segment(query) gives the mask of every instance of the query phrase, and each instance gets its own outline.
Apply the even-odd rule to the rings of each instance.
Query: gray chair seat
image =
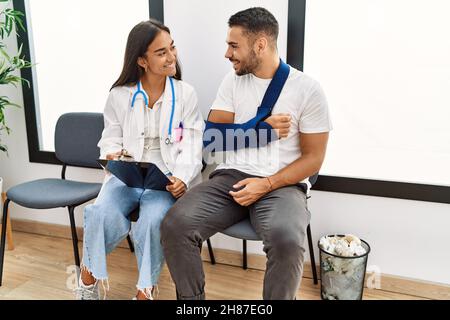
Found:
[[[250,219],[247,218],[235,224],[220,233],[236,238],[247,240],[260,241],[261,239],[256,233],[252,225],[251,224]]]
[[[7,194],[7,198],[16,203],[24,207],[36,209],[47,209],[60,207],[75,206],[96,198],[101,188],[102,184],[98,183],[90,183],[66,180],[58,179],[40,179],[15,186],[8,190]]]
[[[63,207],[67,207],[69,215],[75,263],[80,268],[80,260],[74,211],[76,207],[96,198],[101,189],[102,184],[77,181],[66,180],[65,176],[67,166],[73,166],[100,169],[100,165],[97,161],[101,152],[97,145],[101,137],[104,126],[103,113],[67,113],[59,117],[55,129],[55,155],[62,165],[61,179],[40,179],[21,184],[11,188],[7,192],[7,197],[4,203],[3,210],[2,227],[0,245],[0,288],[2,284],[6,229],[9,203],[13,202],[25,207],[35,209],[49,209]]]

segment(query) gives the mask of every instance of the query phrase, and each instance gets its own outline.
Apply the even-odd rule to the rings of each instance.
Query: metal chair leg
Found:
[[[309,249],[310,253],[311,267],[313,275],[314,284],[318,284],[318,280],[316,267],[315,260],[314,252],[313,248],[311,230],[310,225],[308,225],[307,229],[307,233]]]
[[[215,265],[214,264],[216,263],[215,258],[212,247],[211,243],[209,238],[205,241],[207,241],[208,250],[210,258],[211,264]]]
[[[78,246],[78,239],[76,229],[74,214],[74,207],[70,206],[68,208],[70,221],[71,227],[72,237],[73,247],[74,253],[75,263],[79,268],[80,266],[80,260]]]
[[[7,222],[6,237],[8,246],[7,247],[8,250],[14,250],[14,246],[12,232],[12,225],[10,219],[10,215],[8,211]],[[6,200],[6,193],[2,193],[1,198],[3,204]]]
[[[130,235],[128,235],[127,238],[128,243],[130,251],[133,253],[135,249],[134,248],[133,242],[132,241],[130,237]]]
[[[1,236],[0,253],[0,286],[2,285],[3,267],[4,260],[4,256],[6,241],[7,220],[8,212],[8,208],[10,201],[8,198],[4,203],[3,213],[2,224]]]
[[[247,240],[244,239],[243,242],[243,269],[246,270],[247,268]]]

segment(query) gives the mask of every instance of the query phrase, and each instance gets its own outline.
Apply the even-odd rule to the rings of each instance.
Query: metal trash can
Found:
[[[321,296],[323,300],[362,300],[368,256],[370,249],[370,245],[365,241],[358,238],[361,247],[365,250],[364,254],[352,256],[343,256],[327,252],[321,245],[319,240],[318,245],[320,253],[320,265],[321,287]],[[325,237],[344,238],[349,235],[329,235]]]

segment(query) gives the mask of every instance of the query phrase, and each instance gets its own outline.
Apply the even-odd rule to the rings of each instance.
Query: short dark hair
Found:
[[[253,35],[263,33],[272,38],[276,44],[279,32],[279,25],[275,17],[267,9],[260,7],[253,7],[238,12],[230,17],[228,24],[230,28],[235,26],[239,26],[245,29],[245,31]]]

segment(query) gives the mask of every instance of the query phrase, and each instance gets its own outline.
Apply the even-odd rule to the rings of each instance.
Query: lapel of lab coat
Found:
[[[144,124],[145,116],[144,111],[146,107],[144,97],[140,93],[136,98],[135,103],[133,108],[131,108],[131,104],[132,98],[130,100],[130,110],[134,113],[131,118],[132,119],[130,124],[132,127],[129,129],[136,134],[131,138],[135,138],[144,139]],[[137,91],[137,85],[132,87],[132,97]],[[144,92],[145,96],[147,94]]]

